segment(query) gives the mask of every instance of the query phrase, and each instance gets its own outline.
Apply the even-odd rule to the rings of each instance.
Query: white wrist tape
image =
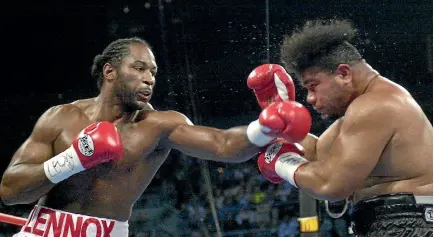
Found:
[[[44,162],[44,170],[47,177],[52,183],[58,183],[71,176],[81,171],[85,170],[80,161],[77,154],[72,146],[70,148],[48,160]]]
[[[278,159],[275,164],[275,170],[278,175],[290,183],[294,186],[298,188],[298,187],[295,181],[295,173],[300,166],[304,164],[310,162],[298,154],[293,152],[282,153],[278,158]]]
[[[266,127],[261,125],[258,120],[254,120],[256,121],[251,122],[248,127],[247,130],[247,136],[249,140],[252,144],[254,144],[259,147],[262,147],[266,145],[275,139],[275,137],[269,136],[264,133],[263,130],[270,130],[270,129]]]

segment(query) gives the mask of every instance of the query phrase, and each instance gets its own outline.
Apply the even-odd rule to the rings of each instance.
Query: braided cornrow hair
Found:
[[[148,43],[144,40],[137,37],[132,37],[134,38],[129,38],[119,39],[111,43],[104,49],[102,53],[95,56],[91,70],[91,75],[97,82],[98,89],[100,90],[102,86],[103,82],[103,66],[107,63],[111,63],[115,68],[119,66],[121,61],[125,56],[129,55],[129,46],[134,43],[143,44],[150,48]]]

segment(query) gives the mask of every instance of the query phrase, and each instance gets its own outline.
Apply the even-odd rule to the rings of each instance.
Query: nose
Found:
[[[306,97],[307,103],[312,104],[314,104],[316,101],[316,97],[314,93],[315,92],[309,91],[308,90],[307,99]]]
[[[147,85],[150,86],[154,86],[155,84],[155,79],[154,75],[150,72],[146,73],[143,77],[142,82]]]

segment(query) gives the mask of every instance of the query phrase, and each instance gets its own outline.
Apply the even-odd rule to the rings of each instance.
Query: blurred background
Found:
[[[421,106],[432,123],[432,62],[433,2],[424,0],[392,1],[347,1],[339,0],[321,1],[257,0],[121,0],[117,1],[59,1],[51,3],[38,3],[8,2],[2,4],[1,23],[3,60],[1,69],[2,77],[0,99],[2,114],[0,175],[4,171],[17,148],[26,139],[38,117],[47,109],[56,104],[68,103],[80,98],[96,96],[98,92],[96,85],[90,74],[93,57],[104,49],[109,42],[119,38],[134,36],[142,37],[152,45],[159,69],[152,105],[159,110],[173,109],[185,114],[197,124],[226,128],[237,125],[244,125],[256,118],[260,111],[252,92],[246,88],[247,75],[258,65],[269,62],[279,64],[279,48],[284,36],[308,19],[329,18],[343,18],[351,20],[359,30],[357,45],[366,60],[383,75],[407,88]],[[215,236],[216,230],[204,181],[204,169],[209,174],[212,191],[223,236],[298,236],[299,193],[287,183],[274,185],[263,179],[257,170],[255,158],[243,164],[230,164],[200,161],[173,151],[141,198],[134,207],[134,213],[130,221],[130,236]],[[333,220],[324,211],[323,203],[318,203],[321,236],[350,236],[348,215]],[[33,205],[4,206],[0,201],[0,212],[26,217]],[[311,111],[314,118],[312,132],[318,136],[332,123],[321,119],[315,112]],[[10,236],[19,229],[9,225],[0,224],[0,236]],[[305,92],[298,88],[297,100],[306,105]]]

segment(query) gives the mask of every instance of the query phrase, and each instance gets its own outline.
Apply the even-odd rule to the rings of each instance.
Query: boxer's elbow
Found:
[[[22,184],[24,182],[17,182],[17,181],[14,177],[14,175],[5,173],[0,184],[0,197],[3,203],[6,205],[29,204],[35,201],[37,201],[37,199],[33,198],[35,196],[28,193],[26,192],[24,187],[18,184]]]
[[[324,182],[324,183],[316,188],[316,190],[312,190],[314,195],[317,199],[333,201],[339,201],[344,199],[353,194],[353,193],[354,192],[347,188],[338,186],[334,183],[328,182]]]
[[[17,196],[17,195],[18,194],[14,193],[14,190],[10,184],[9,186],[6,182],[5,184],[5,179],[4,177],[0,185],[0,197],[2,201],[5,205],[12,205],[16,204]]]
[[[324,200],[337,201],[342,200],[351,195],[352,195],[357,187],[357,183],[353,179],[351,182],[348,178],[344,178],[334,171],[324,171],[324,164],[319,161],[315,162],[306,163],[306,165],[303,165],[297,170],[295,178],[297,183],[302,188],[307,189],[311,196],[315,197],[317,199]]]
[[[26,194],[28,193],[17,192],[17,188],[8,186],[2,184],[0,187],[0,195],[2,202],[6,205],[28,204],[32,203],[38,200],[39,199],[32,198],[32,195]]]

